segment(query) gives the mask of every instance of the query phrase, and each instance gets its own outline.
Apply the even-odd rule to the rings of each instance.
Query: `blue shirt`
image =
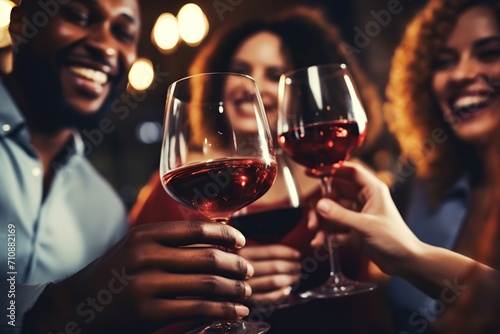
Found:
[[[30,135],[25,121],[20,111],[0,80],[0,268],[0,333],[20,332],[23,315],[34,303],[48,282],[59,280],[76,272],[100,256],[127,233],[128,225],[124,206],[110,186],[96,171],[84,156],[83,143],[78,133],[74,133],[72,142],[65,147],[53,166],[56,172],[46,198],[42,200],[43,184],[42,164],[30,142]],[[13,301],[15,305],[15,321],[8,317],[13,311],[7,309]],[[10,285],[14,280],[16,285]]]
[[[460,232],[463,225],[469,204],[471,187],[467,176],[462,176],[446,194],[445,198],[438,208],[432,208],[429,203],[429,197],[422,184],[417,182],[413,185],[408,209],[405,220],[412,231],[420,240],[428,244],[448,249],[454,249]],[[388,290],[396,326],[396,333],[402,334],[413,333],[431,333],[430,329],[431,323],[438,316],[442,314],[447,307],[446,301],[434,300],[416,288],[405,280],[398,277],[392,277],[389,283]]]

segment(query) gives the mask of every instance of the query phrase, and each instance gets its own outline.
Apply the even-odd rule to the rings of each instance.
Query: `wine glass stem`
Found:
[[[338,253],[338,248],[339,244],[334,233],[329,233],[327,236],[327,244],[330,260],[330,281],[334,281],[331,283],[339,284],[341,279],[342,275]],[[333,176],[322,176],[321,179],[321,184],[322,196],[328,198],[333,199],[334,194],[332,184],[333,180]],[[319,217],[320,220],[325,218]]]

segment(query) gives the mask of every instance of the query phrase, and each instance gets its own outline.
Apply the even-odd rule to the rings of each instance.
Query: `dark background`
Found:
[[[90,160],[119,193],[128,207],[133,204],[139,191],[159,166],[160,142],[155,136],[155,124],[158,131],[163,119],[165,97],[168,84],[186,75],[189,64],[200,47],[219,27],[275,13],[298,4],[321,8],[329,20],[339,26],[342,30],[346,43],[355,48],[361,63],[368,75],[377,85],[382,95],[385,87],[393,51],[400,39],[408,21],[425,2],[416,0],[315,0],[311,1],[297,0],[199,0],[195,1],[205,13],[209,22],[210,30],[204,41],[197,48],[181,43],[172,54],[162,54],[151,42],[150,34],[157,17],[165,11],[177,15],[179,10],[188,0],[174,0],[152,1],[139,0],[141,4],[142,34],[138,52],[139,56],[150,59],[154,68],[162,74],[156,77],[157,84],[135,96],[142,101],[129,109],[129,114],[111,112],[109,116],[112,122],[112,130],[89,139],[92,128],[83,137],[88,143],[87,152]],[[145,132],[150,138],[151,143],[147,144],[138,140],[137,132],[143,122],[149,122],[150,130]],[[232,10],[224,12],[222,21],[214,6],[216,1],[230,6]],[[399,8],[398,13],[383,17],[383,23],[378,22],[376,17],[383,11],[389,13],[388,8]],[[380,141],[380,147],[393,144],[390,139]],[[0,55],[5,55],[5,48],[0,50]],[[129,94],[136,94],[134,90],[129,90]]]

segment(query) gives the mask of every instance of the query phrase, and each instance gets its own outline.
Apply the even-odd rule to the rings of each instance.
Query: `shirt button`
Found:
[[[32,175],[35,177],[37,177],[41,175],[41,169],[38,167],[34,167],[32,170]]]
[[[9,124],[6,124],[2,125],[2,129],[5,133],[6,132],[10,131],[11,127]]]

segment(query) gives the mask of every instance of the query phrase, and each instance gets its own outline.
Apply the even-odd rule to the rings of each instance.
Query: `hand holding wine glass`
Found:
[[[160,175],[165,189],[169,195],[181,204],[204,215],[212,221],[226,224],[231,215],[261,197],[271,186],[275,179],[277,166],[269,126],[257,87],[253,79],[244,75],[232,73],[205,73],[176,81],[168,88],[166,105],[165,129],[160,166]],[[270,328],[265,322],[255,323],[241,320],[239,321],[220,321],[192,333],[264,333]],[[243,117],[247,122],[240,122]]]
[[[257,245],[248,244],[237,252],[250,262],[255,267],[255,275],[247,281],[252,287],[252,295],[248,300],[257,305],[262,302],[272,302],[276,310],[307,302],[308,298],[302,298],[296,293],[303,283],[301,279],[302,259],[304,255],[292,244],[287,243],[286,239],[295,228],[308,217],[308,205],[302,195],[297,176],[289,157],[278,146],[276,153],[278,164],[277,180],[269,192],[256,202],[233,215],[230,221],[231,225],[239,230],[247,237],[247,241],[257,243]]]
[[[333,180],[332,176],[343,161],[348,160],[352,154],[362,143],[366,134],[367,117],[352,79],[345,64],[332,64],[330,65],[313,66],[287,73],[281,76],[280,83],[280,91],[278,128],[279,142],[285,152],[291,156],[294,160],[306,167],[311,175],[320,179],[323,197],[333,198],[332,185]],[[303,293],[303,297],[325,298],[349,295],[372,290],[377,286],[373,283],[352,281],[342,274],[336,249],[338,245],[333,234],[329,234],[327,238],[330,256],[330,276],[327,282],[319,287]]]

